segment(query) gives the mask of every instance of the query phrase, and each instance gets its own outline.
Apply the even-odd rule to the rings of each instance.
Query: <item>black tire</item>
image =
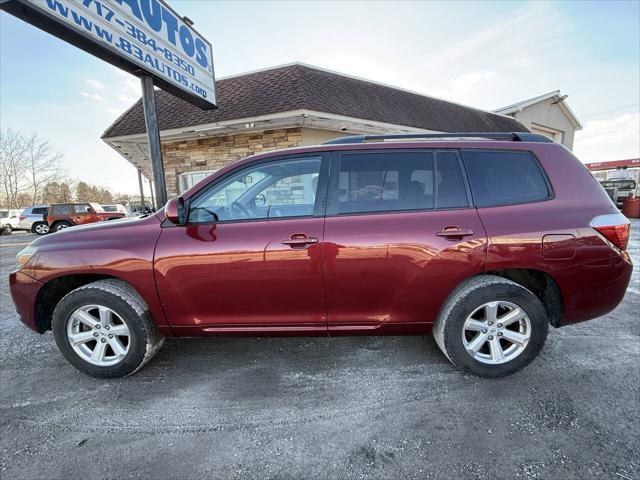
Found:
[[[11,225],[9,223],[2,228],[2,234],[5,235],[11,235],[13,231],[13,229]]]
[[[38,235],[44,235],[49,233],[50,229],[47,223],[45,222],[36,222],[32,225],[31,232],[32,233],[34,233]]]
[[[59,232],[59,231],[73,226],[74,225],[70,222],[66,221],[61,221],[54,223],[54,225],[50,229],[54,232]]]
[[[525,367],[537,356],[544,344],[547,336],[549,320],[543,304],[532,292],[517,283],[501,277],[490,275],[479,275],[459,285],[445,301],[433,330],[434,337],[441,350],[455,366],[479,376],[492,377],[500,377],[509,375]],[[528,341],[522,351],[512,359],[504,363],[494,364],[483,363],[467,352],[463,343],[463,328],[468,317],[484,304],[495,301],[510,302],[526,312],[531,328]]]
[[[52,321],[52,330],[57,345],[60,351],[69,363],[82,372],[95,377],[104,378],[124,377],[133,374],[148,362],[160,348],[164,339],[157,328],[143,299],[132,287],[125,282],[114,279],[107,279],[94,282],[78,288],[69,293],[59,302],[54,311]],[[73,350],[67,336],[67,328],[72,313],[84,305],[104,305],[116,312],[129,329],[128,351],[120,361],[114,365],[108,366],[95,365],[85,360]]]

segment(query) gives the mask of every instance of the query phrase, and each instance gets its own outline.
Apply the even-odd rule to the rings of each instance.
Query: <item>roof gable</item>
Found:
[[[495,113],[506,115],[510,115],[518,112],[532,105],[552,99],[558,106],[564,114],[574,126],[578,130],[582,129],[582,125],[578,119],[565,101],[567,95],[562,96],[559,89],[542,95],[525,100],[494,110]]]
[[[155,92],[160,131],[273,114],[303,109],[434,131],[453,132],[480,132],[527,131],[525,127],[510,117],[465,106],[385,85],[300,64],[294,64],[221,79],[217,83],[217,97],[219,108],[212,110],[203,110],[162,90]],[[103,134],[103,138],[108,138],[145,133],[145,126],[141,100],[135,104],[112,124]]]

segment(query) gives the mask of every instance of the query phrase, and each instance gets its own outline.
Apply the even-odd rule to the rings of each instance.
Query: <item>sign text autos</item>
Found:
[[[28,0],[30,4],[64,25],[91,37],[93,41],[104,45],[147,71],[179,88],[199,97],[208,103],[215,104],[215,94],[212,53],[211,45],[160,0]]]

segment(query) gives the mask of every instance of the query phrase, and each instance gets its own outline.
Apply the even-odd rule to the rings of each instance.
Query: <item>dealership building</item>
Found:
[[[228,77],[217,81],[217,110],[203,110],[164,91],[155,92],[168,196],[175,196],[223,166],[252,154],[291,147],[318,144],[330,139],[351,134],[400,134],[413,133],[530,131],[548,136],[557,142],[572,148],[574,131],[582,127],[558,91],[517,103],[492,112],[461,105],[368,80],[342,74],[298,63]],[[148,179],[152,179],[142,102],[138,101],[118,118],[103,134],[102,139],[136,167]]]

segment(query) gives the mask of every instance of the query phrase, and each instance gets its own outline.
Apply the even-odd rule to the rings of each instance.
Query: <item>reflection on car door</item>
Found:
[[[238,333],[259,327],[266,333],[285,333],[294,329],[326,335],[326,319],[322,284],[321,253],[328,158],[314,153],[313,156],[280,158],[244,168],[214,182],[189,199],[189,223],[185,226],[164,226],[156,248],[155,263],[158,292],[169,321],[178,335],[188,335],[193,332]]]
[[[368,153],[348,152],[333,154],[323,248],[325,292],[330,335],[382,328],[399,333],[409,324],[424,324],[426,330],[435,319],[442,301],[460,281],[483,270],[486,248],[485,232],[475,209],[471,207],[470,195],[457,150],[427,151],[391,150]]]

